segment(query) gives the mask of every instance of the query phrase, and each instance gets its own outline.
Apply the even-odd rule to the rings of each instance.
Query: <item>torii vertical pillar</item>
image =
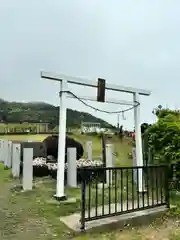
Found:
[[[140,113],[140,105],[137,105],[134,109],[134,118],[135,132],[136,150],[136,158],[137,166],[139,167],[143,167],[143,163],[142,146],[141,130]],[[143,169],[138,169],[138,188],[139,192],[143,192]],[[134,93],[133,95],[134,99],[134,103],[137,104],[139,103],[139,95],[138,93]]]
[[[67,81],[63,79],[60,83],[60,89],[61,91],[59,96],[60,100],[59,119],[59,128],[58,147],[58,151],[57,178],[56,193],[55,198],[58,200],[66,200],[66,197],[64,191],[64,179],[65,159],[65,151],[66,131],[66,122],[67,114],[66,99],[67,93],[62,91],[68,90],[67,89]]]

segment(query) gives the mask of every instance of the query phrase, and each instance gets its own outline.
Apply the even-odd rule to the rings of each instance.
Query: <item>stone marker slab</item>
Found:
[[[7,167],[10,168],[12,167],[12,141],[8,141],[8,150],[7,157],[8,155],[7,162]]]
[[[20,173],[20,158],[21,148],[21,144],[19,143],[15,143],[17,144],[13,144],[12,147],[12,176],[15,177],[19,177]]]
[[[106,154],[106,167],[109,168],[113,167],[113,145],[111,144],[106,144],[106,150],[105,148]],[[112,170],[106,170],[106,183],[109,184],[107,185],[112,184],[112,177],[113,173],[112,175]]]
[[[32,166],[33,162],[33,149],[31,148],[24,148],[23,151],[23,180],[22,178],[23,186],[23,190],[25,191],[32,190],[33,184],[33,164]]]
[[[3,149],[3,154],[4,164],[5,168],[8,168],[8,140],[5,140],[4,138],[3,144],[4,142],[3,146],[4,144]]]
[[[76,188],[77,186],[77,172],[76,155],[76,148],[68,148],[67,151],[67,161],[68,165],[67,174],[67,185],[70,187]]]
[[[0,162],[4,163],[4,158],[3,154],[4,148],[4,140],[2,139],[0,139]]]
[[[86,144],[86,156],[87,160],[93,161],[92,160],[92,142],[91,141],[87,141]]]

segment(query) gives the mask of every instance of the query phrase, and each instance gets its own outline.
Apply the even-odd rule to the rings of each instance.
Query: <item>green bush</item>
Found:
[[[164,110],[162,110],[164,114],[163,113],[163,117],[159,117],[158,121],[154,124],[148,128],[147,132],[148,136],[148,140],[149,146],[153,147],[154,153],[154,157],[157,163],[168,164],[175,164],[180,161],[180,119],[179,121],[180,114],[175,116],[172,111],[172,109],[170,113],[166,109],[167,114],[164,113]]]

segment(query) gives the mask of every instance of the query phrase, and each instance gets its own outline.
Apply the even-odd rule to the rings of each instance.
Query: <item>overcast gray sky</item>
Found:
[[[106,78],[107,82],[128,86],[152,90],[152,95],[148,97],[141,97],[141,121],[152,122],[154,118],[151,110],[159,104],[170,107],[180,107],[180,81],[180,74],[179,70],[180,60],[180,0],[174,0],[111,0],[30,0],[1,0],[0,5],[0,98],[19,101],[44,101],[58,105],[58,83],[40,79],[40,70],[51,71],[93,79],[100,77]],[[68,100],[67,104],[69,108],[77,109],[91,113],[113,123],[117,122],[117,116],[98,113],[84,106],[76,100]],[[75,87],[71,85],[70,89],[75,93],[80,95],[96,96],[96,91],[88,88]],[[109,104],[91,103],[92,105],[105,110],[114,111],[125,107]],[[125,127],[133,128],[133,112],[126,114],[126,120],[119,119]],[[132,100],[132,95],[111,92],[106,95],[112,98]]]

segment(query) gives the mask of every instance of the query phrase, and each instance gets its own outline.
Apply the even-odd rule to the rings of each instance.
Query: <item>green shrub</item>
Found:
[[[148,142],[149,146],[153,147],[154,152],[155,154],[154,156],[157,162],[157,163],[168,164],[172,164],[170,163],[176,164],[180,159],[180,122],[178,118],[171,114],[168,114],[163,117],[158,119],[157,123],[153,124],[148,130]]]

